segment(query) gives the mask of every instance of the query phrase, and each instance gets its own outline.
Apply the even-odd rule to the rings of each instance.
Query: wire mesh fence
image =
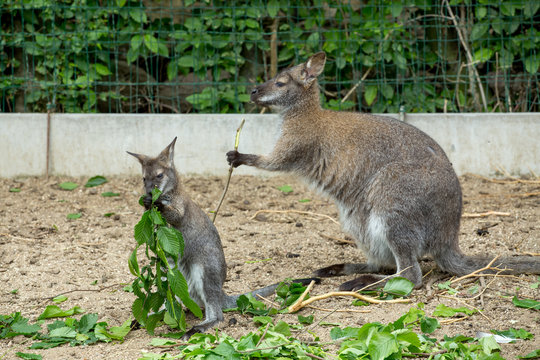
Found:
[[[143,0],[0,0],[0,109],[5,112],[87,112],[124,113],[255,112],[260,110],[248,102],[250,87],[272,77],[279,69],[301,62],[314,52],[324,50],[328,58],[324,76],[319,77],[326,107],[371,112],[481,112],[539,111],[540,91],[538,70],[540,65],[540,2],[527,0],[503,1],[479,0],[406,1],[378,0],[298,0],[243,1]]]

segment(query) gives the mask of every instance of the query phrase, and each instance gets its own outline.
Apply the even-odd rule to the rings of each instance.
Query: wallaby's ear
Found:
[[[173,167],[174,165],[174,149],[177,138],[176,136],[171,143],[162,151],[158,157],[161,161],[166,161],[169,167]]]
[[[314,80],[323,72],[326,60],[326,56],[325,52],[321,51],[313,55],[308,59],[304,65],[304,69],[302,71],[302,78],[305,86],[309,85]]]
[[[125,151],[129,154],[133,156],[138,159],[141,164],[144,164],[148,157],[144,155],[140,154],[133,153],[128,151]]]

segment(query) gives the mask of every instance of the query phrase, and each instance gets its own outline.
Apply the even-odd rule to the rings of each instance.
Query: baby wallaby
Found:
[[[381,280],[384,276],[371,273],[391,270],[410,280],[419,288],[423,282],[418,259],[430,254],[442,270],[455,275],[464,275],[487,265],[492,257],[467,257],[460,251],[458,238],[462,208],[462,195],[459,180],[443,150],[431,137],[413,126],[389,117],[361,113],[332,111],[321,108],[317,78],[323,71],[326,60],[325,52],[319,52],[310,57],[306,62],[282,71],[274,78],[254,88],[251,93],[251,101],[280,113],[282,120],[281,134],[272,152],[266,156],[247,154],[231,151],[227,153],[227,161],[234,166],[246,165],[268,170],[295,173],[336,202],[343,229],[353,237],[358,247],[364,251],[368,259],[367,263],[334,265],[317,270],[315,276],[332,276],[359,273],[368,273],[341,285],[341,290],[354,290]],[[504,273],[540,273],[540,262],[538,258],[524,257],[498,259],[492,266],[508,269]]]
[[[179,269],[186,279],[191,298],[201,307],[205,309],[205,320],[193,327],[183,336],[187,338],[198,332],[204,332],[213,327],[223,320],[223,309],[236,307],[236,302],[240,295],[229,296],[224,293],[223,288],[227,272],[227,267],[220,237],[216,228],[204,211],[191,199],[182,186],[174,164],[174,156],[176,138],[156,157],[149,156],[128,152],[132,156],[136,157],[142,165],[142,170],[145,195],[143,202],[147,209],[152,205],[152,190],[157,187],[161,191],[161,195],[154,203],[167,223],[174,227],[182,233],[184,241],[184,254],[178,261]],[[250,292],[254,297],[258,295],[269,296],[275,291],[277,284]],[[301,279],[294,282],[309,283],[309,279]]]

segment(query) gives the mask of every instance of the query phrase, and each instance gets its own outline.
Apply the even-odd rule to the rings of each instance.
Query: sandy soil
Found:
[[[137,202],[141,188],[141,178],[110,178],[109,182],[96,188],[83,188],[86,179],[54,178],[0,179],[0,315],[17,311],[34,321],[56,295],[64,293],[70,298],[60,307],[69,308],[77,305],[112,325],[119,325],[130,317],[134,294],[123,291],[124,285],[133,281],[127,265],[127,258],[134,247],[133,228],[143,211]],[[267,178],[233,176],[231,187],[216,223],[221,234],[228,265],[228,277],[225,286],[227,293],[241,293],[290,277],[308,276],[312,270],[335,263],[362,261],[363,254],[352,245],[334,240],[346,238],[339,226],[324,216],[289,213],[263,213],[252,219],[257,210],[297,210],[323,214],[336,219],[337,211],[333,203],[310,191],[301,183],[291,178],[282,176]],[[370,313],[340,312],[329,313],[321,310],[303,309],[302,315],[314,314],[316,322],[327,316],[326,321],[351,326],[360,326],[367,322],[387,322],[395,320],[410,307],[423,302],[429,315],[438,303],[456,307],[465,305],[483,309],[483,316],[477,314],[465,320],[443,326],[432,335],[438,338],[459,334],[474,336],[476,331],[503,330],[512,327],[525,329],[535,335],[534,340],[502,345],[504,358],[513,359],[540,347],[540,312],[518,308],[511,303],[512,296],[540,299],[539,290],[530,288],[538,276],[530,275],[492,279],[488,277],[463,282],[457,295],[463,302],[447,298],[448,293],[437,289],[437,284],[451,278],[436,269],[432,261],[423,261],[425,287],[412,293],[412,304],[386,304],[369,306]],[[525,252],[540,253],[540,182],[495,183],[471,175],[462,177],[465,211],[471,213],[491,211],[506,212],[510,215],[463,219],[461,233],[461,247],[466,254],[517,255]],[[144,329],[131,332],[123,343],[101,343],[85,347],[63,346],[47,350],[28,350],[29,344],[23,336],[0,341],[0,359],[13,359],[17,351],[40,353],[46,359],[136,359],[145,351],[166,351],[150,347],[151,336]],[[195,201],[208,212],[214,209],[224,187],[225,179],[216,177],[185,177],[184,183]],[[228,312],[219,328],[236,338],[255,329],[251,317]],[[333,290],[351,277],[326,279],[313,289],[312,294],[321,294]],[[352,309],[350,298],[332,298],[318,303],[318,307],[330,309]],[[72,191],[61,190],[57,184],[69,180],[82,185]],[[330,328],[316,325],[311,330],[327,341]],[[468,290],[477,285],[484,294],[473,299]],[[296,315],[277,315],[291,324],[297,322]],[[286,195],[276,188],[289,184],[294,190]],[[120,197],[101,197],[101,193],[107,191],[119,192]],[[68,220],[66,214],[82,212],[81,219]],[[480,236],[476,230],[490,225],[488,233]],[[21,188],[20,193],[9,192],[9,188]],[[236,318],[237,324],[229,325],[231,318]],[[103,215],[112,212],[116,214],[108,218]],[[197,320],[189,316],[191,324]],[[168,331],[164,326],[158,332]]]

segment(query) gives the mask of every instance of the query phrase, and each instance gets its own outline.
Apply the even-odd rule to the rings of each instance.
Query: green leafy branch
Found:
[[[161,194],[160,190],[156,188],[152,192],[152,205],[150,209],[145,211],[134,229],[134,236],[137,243],[136,247],[130,255],[128,263],[130,272],[136,277],[132,284],[133,293],[137,296],[132,305],[132,311],[136,320],[152,334],[159,322],[164,321],[170,326],[185,331],[186,327],[185,314],[182,305],[184,305],[197,317],[202,318],[202,312],[198,305],[190,298],[187,283],[178,266],[178,261],[183,255],[184,243],[182,235],[178,230],[168,225],[154,204]],[[137,257],[138,250],[143,244],[145,249],[144,253],[149,262],[140,269]],[[139,202],[142,206],[142,197]]]

